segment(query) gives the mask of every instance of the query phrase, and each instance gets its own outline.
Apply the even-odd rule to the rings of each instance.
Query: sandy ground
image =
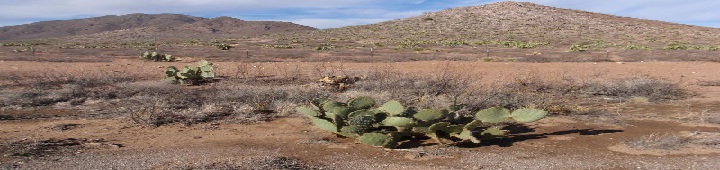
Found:
[[[26,147],[23,143],[30,143],[51,139],[85,139],[77,145],[57,147],[54,152],[38,157],[26,157],[14,155],[7,151],[0,155],[0,168],[5,169],[297,169],[715,169],[720,166],[720,147],[687,147],[671,149],[639,150],[621,146],[623,142],[649,135],[701,132],[706,135],[720,133],[718,124],[682,120],[689,110],[708,109],[707,116],[720,117],[720,88],[713,86],[697,86],[699,81],[720,81],[720,63],[698,62],[577,63],[527,63],[426,61],[395,63],[324,63],[324,70],[334,70],[361,75],[367,70],[391,70],[422,74],[433,74],[446,67],[482,77],[482,81],[493,82],[503,78],[517,76],[610,78],[643,75],[663,78],[680,83],[699,95],[687,100],[661,104],[627,104],[609,117],[577,117],[561,116],[551,117],[529,125],[533,130],[520,130],[507,138],[485,141],[477,146],[457,147],[440,146],[429,142],[394,150],[371,147],[321,131],[310,124],[305,118],[293,116],[264,123],[246,125],[232,124],[220,124],[170,125],[158,127],[137,126],[126,118],[108,119],[78,118],[63,116],[30,120],[0,120],[0,140],[3,148]],[[159,72],[169,65],[192,64],[190,59],[181,63],[155,63],[120,60],[109,63],[47,63],[16,61],[0,61],[0,69],[7,75],[31,75],[43,72],[45,68],[73,73],[95,72],[106,73],[126,73],[152,80],[162,75],[139,74],[137,67]],[[232,76],[246,67],[257,68],[256,72],[288,72],[292,68],[302,68],[304,74],[315,74],[311,68],[323,67],[323,63],[241,63],[219,62],[220,74]],[[80,111],[51,109],[42,114],[72,114]],[[61,125],[73,125],[67,129],[57,128]],[[2,112],[1,114],[23,114]]]

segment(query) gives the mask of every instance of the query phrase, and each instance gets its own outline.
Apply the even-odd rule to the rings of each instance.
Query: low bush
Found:
[[[654,78],[647,76],[635,76],[637,77],[632,77],[615,80],[608,84],[604,84],[590,83],[585,85],[582,90],[595,95],[614,97],[619,97],[625,99],[636,97],[643,97],[653,101],[678,100],[688,98],[691,94],[685,89],[681,88],[679,84],[660,79]]]

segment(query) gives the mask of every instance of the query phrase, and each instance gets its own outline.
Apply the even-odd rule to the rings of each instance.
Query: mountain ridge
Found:
[[[594,44],[600,46],[628,46],[660,48],[672,43],[683,43],[697,45],[716,45],[720,40],[720,29],[619,16],[547,6],[526,2],[505,1],[476,6],[457,7],[406,18],[393,20],[372,24],[318,30],[314,28],[286,22],[268,21],[245,21],[229,17],[205,18],[176,14],[132,14],[120,16],[108,16],[64,21],[47,21],[23,26],[30,29],[10,29],[6,27],[0,27],[0,40],[64,37],[73,41],[96,40],[132,40],[149,38],[159,40],[167,39],[214,38],[218,35],[231,35],[226,37],[250,37],[260,35],[272,35],[259,37],[267,42],[280,45],[291,44],[300,40],[316,44],[328,43],[353,44],[383,44],[396,46],[410,43],[419,44],[446,41],[459,42],[472,45],[481,45],[503,42],[528,42],[566,48],[570,45],[581,44]],[[13,37],[9,32],[13,31],[26,32]],[[52,32],[47,29],[58,25],[62,28]],[[76,23],[64,25],[60,23]]]
[[[58,38],[99,34],[106,34],[116,31],[131,30],[160,31],[158,32],[146,32],[146,34],[161,34],[165,32],[172,31],[184,34],[241,34],[250,35],[280,33],[290,31],[299,31],[316,30],[316,28],[296,24],[287,22],[271,21],[246,21],[229,17],[205,18],[179,14],[148,14],[134,13],[136,14],[118,15],[109,15],[89,18],[66,20],[42,21],[34,23],[12,26],[0,27],[0,40],[40,39],[51,38]]]
[[[545,42],[562,46],[580,43],[591,43],[597,41],[619,44],[640,44],[650,46],[660,46],[674,41],[678,41],[696,44],[716,44],[720,38],[720,29],[715,28],[687,25],[660,21],[640,19],[569,9],[546,6],[527,2],[518,2],[506,1],[476,6],[457,7],[406,18],[365,25],[352,26],[315,31],[314,35],[295,35],[296,37],[319,40],[328,37],[342,37],[347,40],[367,44],[377,42],[396,44],[406,40],[425,41],[463,40],[476,42],[487,41],[514,41]]]

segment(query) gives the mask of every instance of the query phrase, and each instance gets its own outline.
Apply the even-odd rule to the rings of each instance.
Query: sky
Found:
[[[482,5],[502,0],[0,0],[0,26],[9,26],[49,20],[61,20],[138,13],[156,14],[163,13],[173,13],[212,18],[222,16],[227,16],[245,20],[263,20],[292,22],[318,28],[334,28],[352,25],[370,24],[389,20],[405,18],[419,15],[425,12],[432,12],[455,7]],[[549,6],[581,10],[628,17],[657,20],[686,24],[720,28],[720,1],[716,0],[516,0],[514,1],[530,2]]]

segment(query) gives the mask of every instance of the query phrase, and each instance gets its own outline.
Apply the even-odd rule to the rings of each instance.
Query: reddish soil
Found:
[[[36,119],[0,120],[0,145],[5,148],[18,144],[51,139],[93,139],[100,142],[84,143],[75,150],[65,150],[40,157],[24,157],[5,152],[0,156],[0,167],[5,169],[220,169],[232,167],[250,169],[263,163],[262,158],[283,157],[302,163],[301,169],[313,168],[334,169],[714,169],[720,166],[720,147],[685,147],[656,151],[638,150],[616,147],[629,140],[635,140],[648,135],[677,134],[688,132],[720,133],[720,124],[693,118],[693,114],[705,109],[701,117],[720,118],[720,89],[716,86],[698,86],[698,81],[719,81],[720,63],[702,62],[575,63],[513,63],[491,62],[449,62],[450,67],[482,77],[482,81],[490,83],[509,80],[512,76],[536,76],[546,78],[574,77],[579,78],[606,78],[645,75],[664,78],[676,82],[698,94],[691,99],[658,104],[640,103],[617,106],[617,112],[604,115],[566,116],[553,116],[527,126],[511,128],[512,135],[506,138],[485,141],[479,145],[455,147],[439,146],[430,142],[403,145],[400,149],[389,150],[358,144],[349,139],[338,138],[311,125],[308,120],[299,116],[292,116],[268,122],[247,125],[207,123],[189,126],[181,125],[167,125],[159,127],[138,126],[126,118],[107,119],[71,117],[78,111],[49,109],[41,112],[19,112],[3,110],[0,115],[32,115]],[[156,63],[120,60],[109,63],[66,63],[7,61],[0,63],[0,71],[7,75],[36,75],[47,70],[64,71],[74,74],[93,73],[128,73],[150,80],[157,79],[159,74],[141,74],[145,72],[160,73],[164,66],[188,64],[194,59],[188,59],[180,63]],[[446,61],[393,63],[328,63],[326,67],[346,72],[361,73],[367,70],[380,70],[384,69],[430,75],[445,67]],[[276,74],[299,64],[304,74],[311,74],[322,63],[250,63],[257,69]],[[219,62],[219,75],[234,76],[238,69],[248,64]],[[57,129],[58,125],[74,125],[67,129]],[[275,166],[268,169],[294,169],[290,167]]]

